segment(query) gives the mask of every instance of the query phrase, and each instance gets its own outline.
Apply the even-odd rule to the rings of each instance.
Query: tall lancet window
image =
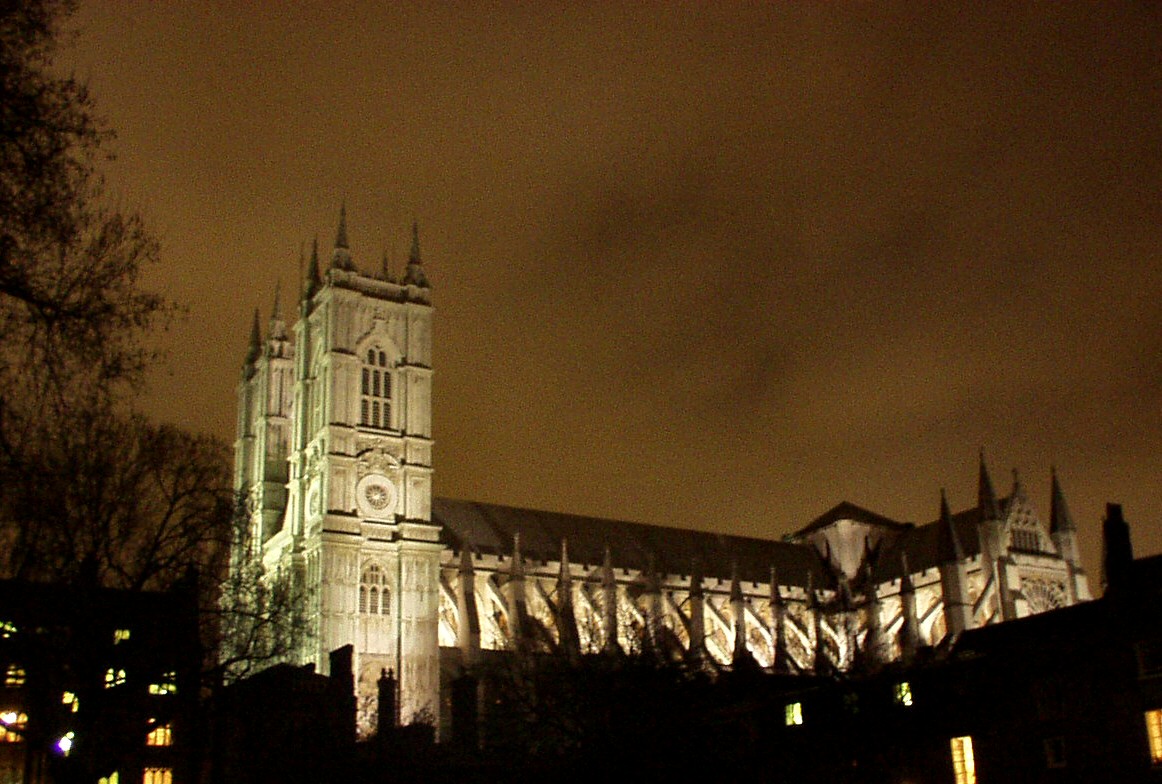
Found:
[[[387,429],[391,427],[391,411],[392,377],[385,352],[374,348],[367,351],[361,377],[361,404],[360,421],[362,425],[380,429]]]
[[[359,610],[360,614],[387,615],[390,611],[390,594],[388,590],[386,575],[378,564],[370,564],[364,568],[362,575],[359,594]]]

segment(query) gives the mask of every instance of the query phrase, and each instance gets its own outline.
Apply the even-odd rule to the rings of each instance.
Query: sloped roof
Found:
[[[507,557],[512,555],[514,533],[520,532],[521,555],[527,560],[555,561],[560,557],[561,541],[567,539],[570,562],[592,565],[602,564],[607,545],[615,568],[646,569],[652,556],[654,569],[661,573],[689,575],[698,565],[704,577],[730,580],[736,563],[741,581],[768,583],[772,566],[777,569],[780,584],[806,586],[809,574],[815,587],[827,587],[833,582],[815,551],[808,545],[659,526],[436,497],[433,502],[432,520],[442,525],[443,542],[457,551],[467,547],[473,552]]]
[[[901,577],[901,552],[906,552],[909,570],[913,573],[939,566],[940,562],[941,521],[938,520],[920,526],[906,527],[896,539],[886,542],[878,554],[873,574],[878,583]],[[979,529],[982,513],[977,506],[952,515],[951,520],[964,557],[970,558],[981,552]]]
[[[894,531],[903,531],[913,526],[909,524],[899,522],[873,512],[850,502],[843,501],[817,518],[794,534],[795,537],[801,537],[820,529],[825,528],[840,520],[852,520],[874,526],[888,528]]]

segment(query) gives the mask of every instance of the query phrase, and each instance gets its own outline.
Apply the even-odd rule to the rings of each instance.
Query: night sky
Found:
[[[843,499],[907,522],[935,519],[943,486],[955,510],[975,504],[977,450],[984,446],[998,491],[1007,494],[1014,465],[1047,521],[1050,465],[1055,464],[1083,538],[1083,557],[1095,584],[1100,576],[1098,531],[1106,500],[1124,503],[1139,555],[1162,550],[1162,6],[1153,3],[993,4],[495,4],[88,2],[73,21],[79,38],[61,62],[89,81],[102,113],[118,134],[107,178],[115,202],[142,211],[163,242],[163,260],[147,282],[188,306],[188,316],[162,337],[171,361],[154,378],[146,409],[168,420],[233,440],[236,384],[255,306],[267,320],[278,281],[288,317],[298,288],[299,250],[317,235],[327,258],[344,199],[356,264],[401,270],[416,218],[436,307],[435,490],[448,496],[774,538],[798,528]]]

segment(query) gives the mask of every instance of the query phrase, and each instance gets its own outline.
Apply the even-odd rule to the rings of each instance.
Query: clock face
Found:
[[[360,512],[366,517],[383,519],[388,517],[394,512],[395,500],[395,489],[391,480],[381,474],[369,474],[360,480],[356,488],[356,502]]]

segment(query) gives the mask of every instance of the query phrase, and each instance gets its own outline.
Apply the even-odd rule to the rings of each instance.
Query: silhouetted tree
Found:
[[[282,637],[270,628],[286,612],[289,596],[274,578],[227,568],[236,531],[227,446],[214,439],[150,421],[132,409],[144,372],[157,355],[148,338],[175,312],[174,304],[140,286],[143,270],[158,260],[159,246],[136,212],[107,207],[99,167],[112,134],[98,118],[85,84],[57,70],[54,63],[64,26],[76,6],[75,0],[0,1],[0,576],[134,590],[165,589],[194,573],[198,576],[206,647],[216,647],[225,633],[248,629],[231,653],[236,659],[252,653],[264,661],[280,649]]]

